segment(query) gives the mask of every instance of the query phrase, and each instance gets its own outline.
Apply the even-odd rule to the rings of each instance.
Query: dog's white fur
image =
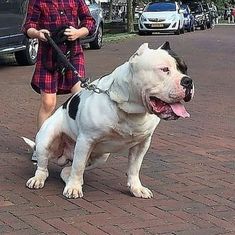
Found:
[[[58,158],[58,165],[65,165],[69,159],[72,161],[72,166],[65,166],[60,174],[66,185],[62,194],[68,198],[75,198],[83,196],[82,186],[83,184],[83,175],[85,168],[89,169],[100,164],[105,162],[110,154],[119,152],[125,149],[129,149],[127,179],[127,184],[131,193],[136,197],[149,198],[153,196],[152,192],[141,184],[139,177],[139,173],[143,158],[147,151],[150,145],[152,135],[160,120],[158,116],[152,114],[149,105],[149,96],[155,96],[168,103],[177,102],[185,98],[185,89],[180,84],[181,78],[186,75],[177,69],[176,60],[165,50],[158,48],[157,50],[149,49],[147,44],[143,44],[131,58],[125,63],[117,68],[110,74],[93,82],[99,88],[109,92],[99,94],[86,90],[74,95],[67,103],[66,107],[60,107],[43,125],[37,134],[35,143],[25,138],[24,139],[33,149],[36,145],[36,154],[38,161],[35,176],[29,179],[26,184],[30,188],[42,188],[49,174],[47,167],[49,158]],[[77,102],[78,109],[74,120],[71,116],[70,112],[72,108],[72,100],[79,97],[80,103]],[[162,69],[166,67],[170,69],[169,74]]]

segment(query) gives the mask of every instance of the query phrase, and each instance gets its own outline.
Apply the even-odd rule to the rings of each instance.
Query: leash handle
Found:
[[[75,75],[76,76],[78,77],[81,83],[80,86],[83,88],[93,91],[98,94],[103,93],[108,94],[108,91],[103,90],[99,88],[95,85],[94,84],[90,84],[90,80],[89,78],[81,79],[81,77],[80,75],[76,69],[70,62],[67,58],[63,53],[61,50],[54,41],[49,35],[48,33],[44,33],[45,37],[46,38],[48,42],[51,46],[56,52],[65,66],[69,67]]]
[[[54,41],[49,35],[48,33],[44,33],[45,37],[50,45],[51,45],[52,49],[53,47],[54,49],[60,58],[64,65],[65,65],[70,68],[75,75],[76,76],[78,77],[81,82],[81,86],[84,87],[88,86],[86,85],[89,79],[88,80],[86,79],[81,79],[81,76],[74,66],[69,62],[67,58],[63,53],[61,50]]]

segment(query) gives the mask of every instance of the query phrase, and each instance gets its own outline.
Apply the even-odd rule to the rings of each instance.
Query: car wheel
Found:
[[[99,27],[97,31],[96,37],[95,37],[94,41],[90,42],[89,44],[91,49],[100,49],[102,47],[103,37],[103,29],[101,25],[99,25]]]
[[[32,65],[36,63],[38,50],[38,40],[36,39],[32,39],[26,38],[25,40],[26,49],[21,51],[15,52],[15,56],[16,62],[20,65]]]

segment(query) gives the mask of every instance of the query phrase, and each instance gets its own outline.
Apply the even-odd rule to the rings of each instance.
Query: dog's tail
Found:
[[[31,140],[25,137],[21,137],[25,142],[25,143],[29,145],[32,150],[35,150],[35,142],[34,142]]]

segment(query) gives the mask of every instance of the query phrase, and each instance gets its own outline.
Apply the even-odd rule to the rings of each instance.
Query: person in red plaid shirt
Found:
[[[22,28],[24,33],[29,37],[39,39],[39,47],[36,65],[31,84],[33,89],[37,92],[41,94],[41,100],[37,120],[37,128],[39,129],[43,123],[53,112],[56,106],[56,94],[74,93],[80,91],[80,83],[78,78],[68,69],[63,72],[57,70],[53,70],[53,66],[55,65],[54,54],[45,37],[45,33],[52,35],[59,27],[64,27],[63,35],[66,35],[66,41],[71,43],[70,46],[72,56],[70,56],[70,61],[74,66],[82,77],[85,77],[84,54],[78,39],[93,33],[95,29],[95,22],[90,13],[89,9],[83,0],[29,0],[26,18]],[[65,54],[68,49],[67,43],[63,43],[59,47]],[[51,66],[51,70],[47,66]]]

